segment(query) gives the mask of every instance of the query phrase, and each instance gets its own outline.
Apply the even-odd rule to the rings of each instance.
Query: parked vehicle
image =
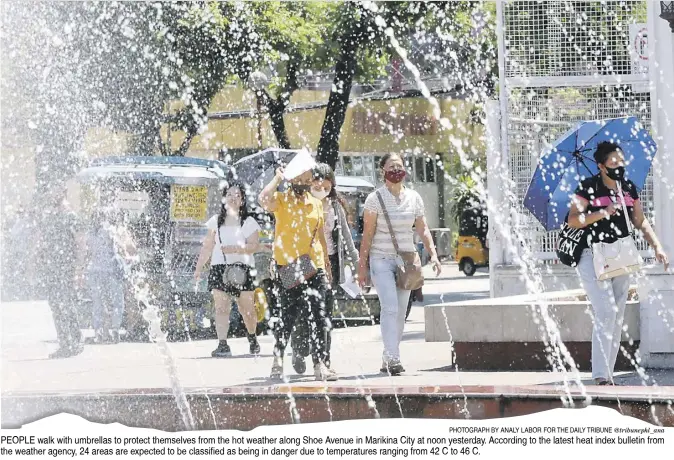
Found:
[[[462,214],[459,224],[459,235],[457,245],[456,256],[459,266],[459,270],[463,272],[466,276],[473,276],[477,269],[481,267],[487,267],[489,264],[489,255],[487,239],[488,225],[486,210],[479,208],[466,209]]]
[[[221,198],[220,183],[227,178],[228,168],[223,162],[179,157],[117,157],[95,160],[77,175],[80,188],[82,214],[85,219],[104,202],[111,205],[121,213],[138,249],[139,262],[130,268],[134,273],[142,273],[151,297],[139,300],[133,291],[139,287],[128,285],[124,326],[129,339],[146,339],[147,327],[142,313],[146,302],[154,302],[160,310],[163,328],[171,338],[178,338],[187,334],[201,334],[209,332],[213,317],[211,296],[204,281],[195,286],[193,275],[198,254],[207,232],[205,221],[219,211]]]

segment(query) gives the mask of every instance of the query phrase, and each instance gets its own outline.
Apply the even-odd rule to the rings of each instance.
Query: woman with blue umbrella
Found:
[[[609,248],[619,247],[623,252],[625,247],[633,247],[632,253],[637,253],[632,241],[632,225],[641,230],[646,240],[654,250],[656,259],[668,268],[668,258],[644,213],[635,183],[625,177],[625,155],[620,145],[605,140],[598,144],[593,156],[600,173],[581,181],[572,197],[567,222],[570,229],[584,229],[582,238],[578,238],[582,251],[576,267],[583,287],[592,306],[594,317],[592,340],[592,376],[597,385],[614,385],[613,372],[620,347],[624,315],[630,284],[630,269],[619,268],[617,277],[606,270],[612,263],[607,259],[597,265],[598,247]],[[627,211],[627,219],[623,211]]]

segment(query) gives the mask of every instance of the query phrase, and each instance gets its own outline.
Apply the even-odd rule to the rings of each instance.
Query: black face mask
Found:
[[[296,194],[300,195],[309,191],[311,187],[310,185],[300,184],[291,184],[292,189]]]
[[[618,181],[623,179],[625,174],[625,167],[621,166],[620,167],[612,168],[606,168],[607,174],[607,175],[610,179]]]

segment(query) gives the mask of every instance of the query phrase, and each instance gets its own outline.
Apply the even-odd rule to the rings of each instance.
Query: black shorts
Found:
[[[237,297],[239,296],[241,292],[255,291],[255,278],[251,273],[252,267],[242,265],[247,271],[246,281],[240,286],[226,285],[223,280],[223,276],[226,265],[215,265],[210,268],[208,280],[208,291],[217,290],[222,291]]]

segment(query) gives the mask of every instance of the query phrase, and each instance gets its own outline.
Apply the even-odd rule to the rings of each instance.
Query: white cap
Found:
[[[284,178],[287,180],[291,180],[310,170],[314,169],[317,163],[312,155],[307,150],[303,150],[297,153],[284,169]]]

